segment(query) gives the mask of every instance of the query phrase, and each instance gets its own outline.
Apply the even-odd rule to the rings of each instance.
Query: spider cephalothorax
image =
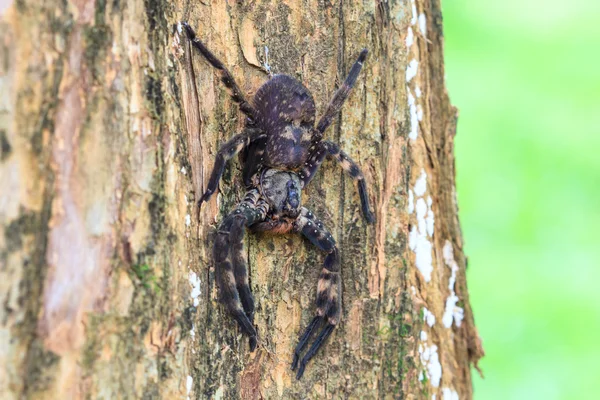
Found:
[[[265,198],[270,207],[272,216],[291,218],[297,218],[300,212],[301,188],[301,182],[298,176],[292,172],[281,171],[271,168],[263,170],[260,176],[260,192]]]
[[[286,75],[275,75],[258,89],[251,105],[246,99],[228,70],[196,37],[195,33],[186,22],[181,26],[193,45],[219,73],[222,81],[241,110],[248,118],[243,131],[232,138],[219,149],[207,188],[199,200],[199,206],[215,192],[227,161],[239,153],[243,166],[243,176],[247,191],[244,199],[220,224],[215,241],[213,255],[221,300],[238,323],[243,332],[249,336],[251,350],[256,349],[257,333],[253,324],[254,304],[248,281],[247,267],[243,251],[243,238],[246,226],[254,231],[301,234],[317,247],[327,253],[317,287],[317,314],[303,333],[296,348],[292,368],[298,368],[297,379],[301,377],[308,361],[312,358],[340,320],[341,312],[341,285],[339,255],[334,239],[314,213],[301,206],[301,191],[311,180],[326,157],[335,159],[357,184],[363,214],[369,224],[375,220],[370,210],[365,180],[358,166],[334,143],[322,140],[324,131],[329,127],[342,106],[357,78],[367,54],[367,49],[362,51],[341,87],[336,92],[315,128],[316,107],[311,93],[298,80]],[[299,359],[313,332],[324,323],[323,328],[307,352]]]

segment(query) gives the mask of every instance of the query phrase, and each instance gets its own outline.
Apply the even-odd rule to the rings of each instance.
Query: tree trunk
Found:
[[[406,398],[471,399],[471,366],[482,354],[467,293],[463,244],[457,215],[453,146],[457,114],[449,102],[444,85],[442,23],[439,1],[263,1],[70,0],[66,1],[17,0],[0,2],[0,311],[0,391],[2,399],[21,398]],[[327,162],[304,193],[305,203],[322,217],[339,243],[342,258],[343,318],[326,345],[310,363],[302,380],[297,382],[289,366],[297,339],[315,313],[314,298],[323,254],[297,236],[246,235],[251,285],[257,304],[258,350],[250,354],[246,339],[218,301],[211,252],[216,224],[243,195],[239,161],[229,163],[218,194],[197,214],[195,203],[205,186],[219,145],[239,131],[245,121],[210,67],[173,28],[179,20],[188,20],[200,37],[231,71],[249,96],[268,78],[264,68],[298,77],[313,93],[320,113],[363,46],[371,52],[339,119],[325,135],[344,149],[363,169],[378,222],[368,227],[362,218],[356,188],[337,166]]]

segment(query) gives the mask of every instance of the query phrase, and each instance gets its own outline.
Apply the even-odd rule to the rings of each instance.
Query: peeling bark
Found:
[[[472,397],[470,368],[483,354],[469,302],[465,276],[466,266],[455,195],[453,144],[457,115],[446,94],[443,67],[443,42],[439,2],[278,1],[198,2],[76,0],[64,1],[17,0],[0,6],[0,298],[0,392],[3,398],[417,398]],[[355,188],[334,163],[326,163],[305,193],[306,204],[321,217],[338,241],[342,257],[343,319],[322,351],[312,360],[302,381],[296,381],[289,367],[298,335],[315,313],[314,300],[322,254],[297,236],[247,235],[251,286],[257,302],[258,351],[252,353],[227,312],[218,304],[210,251],[216,224],[243,195],[239,161],[229,163],[218,194],[199,212],[195,204],[206,183],[218,147],[242,128],[244,120],[211,69],[178,35],[173,26],[180,20],[188,20],[203,41],[225,62],[249,97],[268,76],[266,70],[296,76],[312,91],[321,113],[361,48],[370,49],[365,67],[336,124],[326,134],[363,167],[377,218],[376,226],[364,225]]]

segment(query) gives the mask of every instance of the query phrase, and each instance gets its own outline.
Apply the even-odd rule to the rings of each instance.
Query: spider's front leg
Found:
[[[344,82],[343,83],[334,94],[325,112],[318,122],[317,127],[313,134],[313,143],[317,143],[321,140],[326,129],[329,127],[340,110],[354,85],[357,79],[367,55],[368,51],[367,49],[363,49],[360,53],[358,58],[351,68]]]
[[[206,190],[198,201],[198,208],[203,204],[201,203],[208,201],[217,188],[219,182],[222,176],[227,162],[252,142],[265,137],[265,134],[261,135],[259,129],[255,128],[247,128],[241,133],[236,135],[222,146],[218,151],[217,155]]]
[[[185,32],[192,44],[213,67],[218,70],[221,80],[228,90],[233,101],[238,104],[241,111],[248,116],[251,120],[255,120],[257,115],[256,111],[246,99],[232,75],[218,58],[196,37],[196,33],[187,22],[182,22],[180,26]]]
[[[313,213],[303,207],[301,213],[294,223],[294,229],[301,233],[320,249],[328,253],[325,259],[322,271],[319,277],[317,288],[317,314],[301,336],[295,351],[291,370],[297,370],[297,379],[302,378],[306,365],[329,336],[340,320],[341,312],[341,282],[339,252],[332,236],[323,225],[321,221],[316,218]],[[325,325],[303,357],[300,359],[301,354],[314,332],[324,321]]]
[[[257,341],[257,333],[253,323],[254,303],[249,284],[247,266],[243,253],[243,239],[246,227],[265,219],[268,209],[267,204],[261,199],[257,189],[252,189],[247,193],[245,198],[223,221],[219,227],[214,245],[213,255],[216,264],[215,268],[217,281],[219,286],[220,300],[227,308],[230,313],[237,321],[242,330],[250,339],[250,348],[252,352],[256,347]]]

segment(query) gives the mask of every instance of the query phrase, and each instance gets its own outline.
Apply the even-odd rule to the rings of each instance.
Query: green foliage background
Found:
[[[480,364],[486,379],[475,377],[475,399],[600,399],[600,177],[600,0],[549,1],[539,0],[444,0],[443,4],[448,88],[452,101],[460,110],[456,149],[460,213],[468,258],[468,282],[477,325],[487,354]]]

